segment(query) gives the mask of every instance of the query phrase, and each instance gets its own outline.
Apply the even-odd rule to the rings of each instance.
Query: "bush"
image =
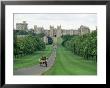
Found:
[[[35,36],[31,35],[27,35],[29,36],[19,37],[14,37],[14,56],[18,56],[30,54],[34,53],[36,51],[45,49],[45,44],[41,38],[37,36],[33,35]],[[16,41],[15,42],[15,40],[16,40]]]
[[[94,58],[94,56],[96,60],[97,58],[97,31],[92,31],[94,32],[90,33],[84,35],[72,37],[72,38],[67,40],[66,42],[65,40],[61,43],[65,43],[63,45],[67,48],[73,52],[73,53],[88,59],[91,57]]]

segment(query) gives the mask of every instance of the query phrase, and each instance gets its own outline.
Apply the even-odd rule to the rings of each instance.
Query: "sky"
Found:
[[[97,25],[97,14],[93,13],[85,14],[87,13],[76,13],[78,14],[74,13],[69,13],[71,14],[67,13],[69,14],[65,13],[66,14],[62,13],[64,14],[59,13],[61,14],[56,13],[52,14],[53,13],[49,14],[44,14],[46,13],[38,14],[22,14],[18,13],[20,14],[14,14],[14,27],[16,30],[16,23],[22,23],[22,21],[26,21],[28,24],[28,28],[31,29],[29,28],[34,28],[34,25],[37,25],[38,27],[42,27],[43,25],[44,29],[49,29],[50,24],[51,25],[55,27],[56,29],[57,25],[61,25],[63,29],[75,29],[77,30],[81,25],[88,26],[91,30],[95,30]]]

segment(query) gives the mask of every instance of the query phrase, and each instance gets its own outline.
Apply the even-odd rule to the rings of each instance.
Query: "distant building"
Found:
[[[73,30],[73,35],[79,35],[79,31],[77,30]]]
[[[56,32],[55,33],[55,29],[53,25],[52,27],[50,24],[50,27],[49,36],[52,37],[54,36]]]
[[[63,35],[83,35],[89,33],[90,33],[90,31],[89,27],[81,25],[77,30],[75,29],[62,29],[61,25],[60,25],[55,28],[54,26],[50,25],[50,28],[48,29],[44,29],[43,27],[39,27],[36,25],[34,25],[34,28],[28,29],[27,25],[28,26],[29,25],[25,22],[27,21],[23,21],[23,23],[16,23],[16,30],[23,30],[34,33],[39,34],[40,33],[44,33],[45,35],[42,39],[45,43],[46,44],[52,41],[50,40],[53,39],[55,39],[52,37],[56,37],[56,40],[59,36],[60,37]],[[24,36],[20,36],[18,37],[22,37]],[[96,29],[97,31],[97,26]],[[49,40],[50,37],[51,39]]]
[[[62,29],[61,25],[57,26],[57,28],[56,28],[53,26],[51,24],[49,29],[44,29],[43,27],[39,27],[36,25],[34,25],[34,29],[29,30],[37,34],[42,33],[46,34],[45,35],[45,36],[56,37],[61,37],[63,35],[83,35],[89,33],[90,33],[90,31],[89,27],[81,25],[80,28],[76,29],[78,30],[72,29]],[[27,25],[26,21],[23,21],[23,23],[16,23],[16,30],[28,30],[29,31],[27,27],[28,23]],[[46,37],[45,39],[44,37],[45,43],[47,41]],[[97,26],[96,29],[97,31]]]
[[[43,27],[39,27],[36,25],[34,25],[34,29],[35,33],[39,34],[40,33],[44,32],[44,28]]]
[[[35,33],[38,33],[37,26],[38,25],[34,25],[34,29]]]
[[[88,27],[81,25],[79,29],[78,30],[70,29],[62,29],[60,24],[60,26],[57,26],[57,28],[53,28],[55,27],[50,25],[50,29],[48,30],[44,30],[44,33],[49,36],[52,37],[61,37],[63,35],[82,35],[88,33],[90,33],[90,31],[89,27]]]
[[[48,30],[46,28],[43,33],[47,36],[48,36]]]
[[[89,33],[90,33],[90,31],[89,27],[81,25],[79,29],[78,28],[79,34],[79,35],[83,35]]]
[[[61,25],[59,26],[57,26],[56,37],[61,37],[62,35],[61,29],[62,31]]]
[[[48,39],[46,35],[45,37],[44,35],[43,40],[45,43],[46,44],[48,44]]]
[[[59,26],[56,27],[58,28],[53,28],[55,27],[50,25],[50,29],[49,33],[50,35],[48,36],[53,37],[58,37],[62,36],[62,30],[61,25]]]
[[[27,21],[23,21],[23,23],[16,23],[16,30],[23,30],[27,31],[28,29],[27,25],[28,26],[29,25],[25,22]]]

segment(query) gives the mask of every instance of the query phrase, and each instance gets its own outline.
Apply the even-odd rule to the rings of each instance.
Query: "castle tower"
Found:
[[[96,27],[96,32],[97,30],[97,25]]]
[[[81,25],[79,29],[78,28],[79,34],[79,35],[83,35],[89,33],[90,33],[90,31],[89,27]]]
[[[50,37],[51,37],[55,36],[53,34],[54,30],[54,26],[51,26],[50,24]]]
[[[62,35],[61,29],[61,25],[59,26],[57,26],[57,37],[61,37]]]
[[[28,26],[29,25],[25,22],[27,21],[23,21],[23,23],[16,23],[16,30],[23,30],[27,31],[28,29],[27,25]]]
[[[34,29],[35,33],[38,33],[37,26],[38,25],[34,25]]]

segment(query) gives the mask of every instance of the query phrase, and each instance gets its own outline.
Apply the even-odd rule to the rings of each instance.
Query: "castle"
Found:
[[[28,28],[27,25],[29,25],[25,22],[27,21],[23,21],[23,23],[16,23],[16,30],[25,30],[25,32]]]
[[[35,25],[34,28],[34,32],[37,33],[43,33],[47,36],[54,37],[61,37],[63,35],[82,35],[88,33],[90,33],[90,31],[89,27],[88,27],[81,25],[79,29],[78,27],[78,30],[68,29],[62,29],[61,25],[59,26],[56,27],[58,28],[54,28],[54,26],[51,26],[51,24],[49,30],[47,30],[42,27],[37,27],[37,25]]]
[[[61,37],[63,35],[82,35],[88,33],[90,33],[90,31],[89,27],[81,25],[80,28],[76,29],[78,30],[70,29],[62,29],[61,25],[57,26],[57,28],[53,28],[55,27],[50,25],[49,30],[45,29],[42,27],[37,27],[37,24],[36,26],[35,24],[33,29],[31,29],[34,33],[39,34],[39,33],[43,33],[47,36],[54,37]],[[28,24],[25,22],[27,21],[23,21],[23,23],[16,23],[16,30],[24,30],[28,31],[28,26],[27,28]]]
[[[50,25],[49,29],[48,30],[43,28],[44,27],[39,27],[36,25],[34,25],[34,28],[30,29],[32,31],[37,34],[42,33],[44,33],[45,34],[44,39],[44,41],[48,41],[46,39],[47,36],[53,37],[51,38],[56,37],[58,37],[56,38],[60,37],[64,35],[83,35],[87,33],[90,33],[90,31],[89,27],[81,25],[77,30],[71,29],[62,29],[61,25],[60,25],[55,28],[55,27]],[[23,23],[16,23],[16,30],[22,30],[29,31],[28,27],[28,23],[27,25],[26,21],[23,21]]]

